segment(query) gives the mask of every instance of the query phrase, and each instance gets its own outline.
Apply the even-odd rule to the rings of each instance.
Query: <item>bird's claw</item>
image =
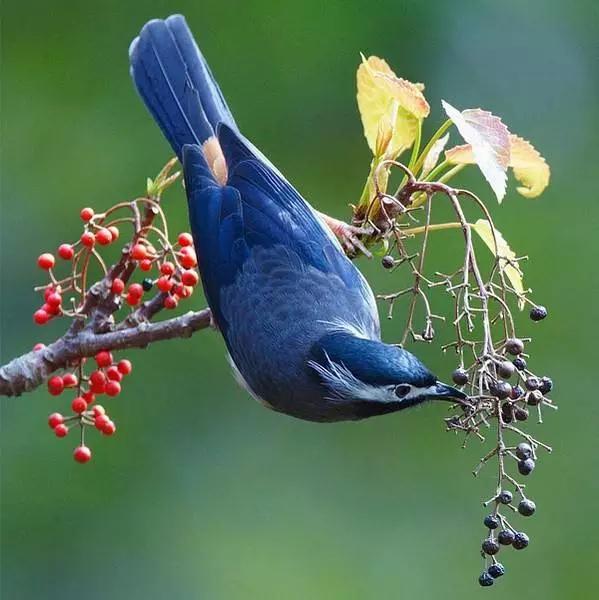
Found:
[[[372,235],[372,231],[367,228],[355,226],[334,218],[322,213],[320,213],[329,228],[337,238],[345,252],[350,257],[354,257],[360,252],[369,258],[372,258],[372,254],[361,240],[360,236]]]

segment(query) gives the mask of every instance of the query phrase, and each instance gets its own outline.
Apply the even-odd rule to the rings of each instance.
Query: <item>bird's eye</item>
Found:
[[[407,384],[401,384],[397,386],[396,386],[394,391],[396,396],[399,398],[403,398],[410,392],[411,388],[411,386]]]

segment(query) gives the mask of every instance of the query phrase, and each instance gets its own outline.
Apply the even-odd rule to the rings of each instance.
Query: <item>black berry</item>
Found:
[[[525,381],[525,387],[530,391],[532,391],[538,389],[540,385],[540,381],[537,377],[531,376],[532,377],[528,377]]]
[[[519,398],[525,394],[524,390],[520,385],[512,386],[512,390],[510,396],[511,399],[515,400]]]
[[[517,356],[523,352],[524,348],[524,344],[521,339],[515,338],[509,338],[506,342],[505,346],[508,353],[514,356]]]
[[[508,402],[506,402],[502,404],[501,409],[501,415],[504,422],[505,423],[510,423],[512,422],[514,417],[513,412],[512,405]]]
[[[480,585],[483,587],[487,587],[493,585],[494,581],[494,579],[489,573],[485,571],[480,575],[478,580]]]
[[[541,378],[539,389],[539,390],[542,394],[546,394],[550,392],[553,388],[553,382],[551,378],[545,376]]]
[[[527,420],[529,415],[528,411],[522,408],[516,407],[514,409],[514,416],[517,421],[525,421]]]
[[[506,529],[499,532],[497,538],[498,542],[502,545],[511,545],[513,542],[515,537],[514,533],[510,530]]]
[[[530,316],[531,320],[536,321],[540,321],[546,318],[548,313],[547,314],[547,309],[543,306],[534,306],[530,312]]]
[[[391,269],[395,265],[395,261],[393,257],[390,255],[384,255],[381,261],[382,265],[385,269]]]
[[[515,371],[515,367],[513,363],[508,361],[502,361],[497,367],[497,371],[500,377],[505,379],[509,379],[513,375]]]
[[[505,574],[505,570],[504,566],[500,563],[496,563],[491,565],[490,565],[487,572],[493,579],[500,577]]]
[[[502,504],[506,504],[506,505],[511,503],[513,497],[511,492],[507,490],[502,490],[497,496],[497,501]]]
[[[516,448],[515,454],[519,459],[524,460],[532,457],[532,449],[530,445],[525,442],[521,442]]]
[[[523,532],[516,532],[514,536],[514,540],[511,545],[516,549],[519,550],[526,548],[529,544],[529,537]]]
[[[483,542],[481,547],[484,553],[489,555],[493,555],[499,552],[500,546],[496,540],[491,538],[486,538]]]
[[[507,382],[503,381],[499,381],[493,385],[491,390],[494,395],[501,399],[505,399],[509,397],[512,391],[512,386]]]
[[[433,340],[435,335],[435,330],[431,327],[433,326],[428,326],[423,330],[422,334],[422,338],[426,341],[431,341]]]
[[[468,383],[468,375],[465,369],[461,368],[456,368],[452,374],[452,378],[453,382],[457,385],[464,385]]]
[[[484,524],[487,528],[492,529],[496,529],[499,525],[499,520],[497,516],[493,514],[491,514],[486,516],[484,520]]]
[[[518,511],[521,515],[525,516],[529,516],[533,515],[536,509],[536,505],[532,500],[524,499],[520,501],[518,507]]]
[[[526,369],[527,365],[526,360],[520,357],[518,357],[513,360],[513,364],[516,369],[520,371],[524,371]]]
[[[518,461],[518,470],[521,475],[526,476],[530,474],[534,470],[535,466],[535,461],[531,458],[526,458],[528,459]]]
[[[142,287],[144,291],[149,291],[151,290],[153,286],[153,282],[151,279],[147,278],[144,278],[142,282]]]

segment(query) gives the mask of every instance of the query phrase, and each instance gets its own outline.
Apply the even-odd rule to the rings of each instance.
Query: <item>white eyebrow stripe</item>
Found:
[[[335,399],[352,400],[366,400],[384,402],[389,402],[398,400],[393,391],[395,386],[377,386],[365,383],[354,376],[352,372],[343,364],[332,361],[325,351],[325,356],[329,366],[324,366],[315,361],[309,361],[308,365],[315,370],[332,393]]]

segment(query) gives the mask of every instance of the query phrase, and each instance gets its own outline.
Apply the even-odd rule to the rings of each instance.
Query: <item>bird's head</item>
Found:
[[[430,400],[443,400],[468,405],[466,394],[455,388],[439,381],[416,356],[397,346],[386,344],[379,341],[361,338],[349,333],[333,333],[324,337],[313,349],[310,365],[315,372],[329,399],[341,411],[352,411],[355,419],[397,411]]]

